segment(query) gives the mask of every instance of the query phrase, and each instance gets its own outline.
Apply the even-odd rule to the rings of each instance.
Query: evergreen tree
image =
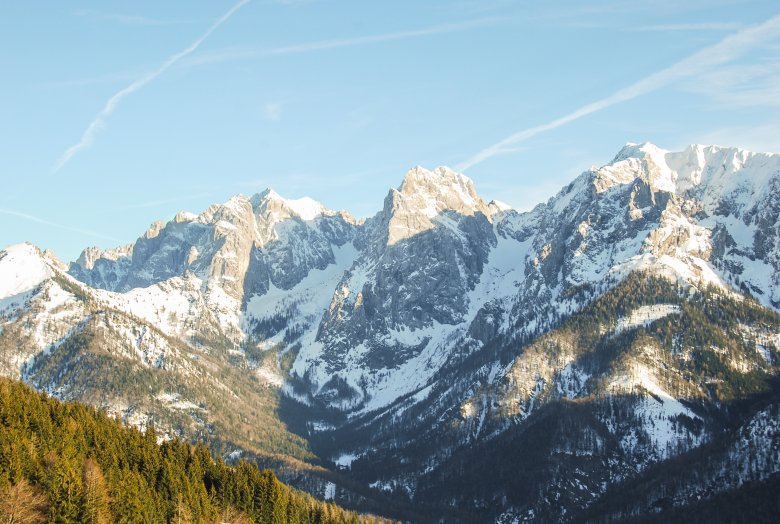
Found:
[[[174,514],[171,520],[171,524],[192,524],[192,516],[188,506],[185,502],[185,498],[181,492],[179,492],[176,502]]]
[[[310,524],[315,514],[322,524],[365,521],[330,504],[323,504],[282,484],[270,470],[260,471],[255,465],[242,461],[232,468],[219,459],[214,460],[205,445],[191,446],[177,439],[158,445],[156,431],[151,427],[143,433],[126,427],[94,409],[75,403],[64,404],[32,391],[21,383],[0,378],[0,523],[38,524],[43,522],[68,523],[202,523],[227,522],[245,524],[249,522]]]
[[[51,472],[49,492],[51,499],[50,520],[62,524],[79,523],[82,519],[82,508],[83,490],[82,479],[75,458],[66,455],[55,459]],[[73,452],[69,448],[68,452]]]

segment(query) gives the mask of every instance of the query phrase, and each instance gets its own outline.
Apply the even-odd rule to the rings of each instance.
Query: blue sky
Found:
[[[693,143],[711,143],[780,152],[780,5],[774,0],[716,0],[552,1],[466,0],[446,1],[302,0],[66,2],[32,0],[0,3],[0,246],[28,240],[71,261],[88,244],[108,247],[134,241],[154,219],[170,219],[178,210],[200,211],[235,194],[252,194],[271,186],[289,199],[309,195],[330,207],[366,217],[378,211],[389,188],[397,186],[408,167],[447,165],[466,171],[482,195],[525,210],[546,199],[588,167],[607,163],[626,142],[650,141],[671,150]]]

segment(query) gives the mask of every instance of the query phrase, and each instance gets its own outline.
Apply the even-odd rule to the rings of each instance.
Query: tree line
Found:
[[[235,523],[262,523],[347,524],[379,521],[373,517],[360,516],[292,489],[280,482],[270,470],[261,470],[255,465],[242,461],[234,466],[225,464],[220,457],[213,458],[205,444],[192,445],[176,439],[158,443],[158,436],[152,426],[143,432],[123,425],[95,408],[76,403],[64,403],[34,391],[22,383],[0,378],[0,522],[33,524],[46,522],[69,523]]]

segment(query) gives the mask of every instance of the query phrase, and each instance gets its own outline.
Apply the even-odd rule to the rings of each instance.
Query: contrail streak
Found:
[[[212,24],[206,32],[185,49],[171,56],[155,70],[133,82],[129,85],[112,96],[85,130],[79,142],[67,149],[58,161],[54,168],[55,173],[61,169],[74,155],[92,144],[97,133],[104,125],[107,118],[111,115],[118,105],[124,98],[140,89],[157,78],[180,60],[193,52],[220,26],[225,22],[239,9],[251,0],[241,0]]]
[[[5,208],[0,208],[0,214],[4,214],[10,216],[23,219],[28,221],[45,225],[69,231],[116,242],[120,242],[115,237],[92,231],[64,225],[60,223],[49,221],[33,215]]]
[[[256,47],[218,50],[191,58],[181,65],[193,67],[222,62],[257,59],[263,57],[314,52],[349,47],[367,45],[391,41],[403,40],[456,32],[479,27],[486,27],[507,21],[506,20],[492,17],[461,22],[431,26],[418,29],[353,37],[348,37],[317,41],[272,48]]]
[[[628,101],[666,86],[678,80],[696,75],[713,67],[729,62],[769,38],[780,34],[780,14],[761,24],[749,27],[728,36],[717,43],[707,47],[666,68],[652,74],[627,87],[619,90],[607,97],[581,107],[573,112],[544,124],[519,131],[484,149],[456,166],[458,170],[463,171],[497,155],[509,152],[511,147],[530,138],[622,102]]]

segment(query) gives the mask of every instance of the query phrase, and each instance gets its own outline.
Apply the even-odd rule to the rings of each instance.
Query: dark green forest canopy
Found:
[[[204,445],[193,446],[176,439],[159,444],[154,428],[143,432],[125,426],[96,409],[77,403],[62,403],[15,381],[0,378],[0,512],[4,522],[175,523],[349,523],[380,522],[378,518],[360,516],[292,489],[280,482],[272,472],[242,461],[234,466],[226,465],[219,457],[215,460]]]

